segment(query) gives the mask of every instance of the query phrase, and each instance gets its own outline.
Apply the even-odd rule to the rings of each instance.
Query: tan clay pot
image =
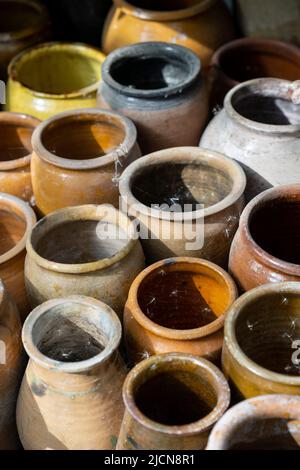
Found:
[[[114,448],[119,431],[123,414],[122,387],[125,376],[125,369],[118,352],[118,347],[121,337],[121,325],[115,313],[106,305],[94,299],[81,296],[75,296],[62,299],[49,301],[35,309],[28,318],[24,325],[22,337],[24,346],[30,358],[20,391],[17,408],[17,423],[21,442],[26,450],[97,450]]]
[[[215,362],[219,362],[223,341],[223,328],[226,312],[237,297],[237,289],[230,276],[222,269],[210,262],[194,258],[173,258],[156,263],[140,273],[131,286],[124,313],[124,324],[125,336],[128,354],[131,361],[137,363],[149,355],[176,352],[188,353],[204,357]]]
[[[95,204],[110,203],[117,207],[119,203],[118,178],[123,168],[141,155],[136,139],[137,133],[134,125],[129,119],[111,111],[88,109],[83,109],[61,113],[41,123],[33,134],[32,143],[34,150],[32,160],[32,182],[37,208],[40,213],[44,215],[65,207],[87,204]]]

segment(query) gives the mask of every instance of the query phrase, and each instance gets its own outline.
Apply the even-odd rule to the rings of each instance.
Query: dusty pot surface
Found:
[[[222,360],[224,373],[229,379],[237,398],[246,398],[273,393],[284,393],[292,395],[300,395],[300,369],[298,357],[300,326],[300,284],[296,282],[263,285],[245,294],[236,301],[228,311],[225,321],[225,330],[223,354]]]
[[[202,358],[186,354],[173,353],[169,354],[154,356],[140,363],[128,375],[123,386],[123,398],[125,405],[125,413],[117,445],[117,450],[200,450],[205,448],[210,430],[228,408],[230,400],[230,392],[229,387],[222,373],[214,365]]]
[[[248,182],[245,195],[248,201],[261,192],[273,186],[296,183],[300,182],[300,106],[298,97],[300,82],[293,82],[272,78],[263,78],[248,81],[233,88],[226,96],[224,103],[224,109],[215,116],[206,129],[200,141],[200,146],[212,150],[219,151],[240,162],[245,170]]]
[[[24,265],[26,252],[25,248],[27,239],[36,221],[36,217],[29,205],[17,197],[0,192],[0,237],[1,241],[0,252],[0,278],[4,283],[8,291],[18,306],[21,315],[21,319],[24,320],[30,311],[25,288],[24,279]]]
[[[65,110],[94,107],[96,103],[96,95],[101,77],[101,66],[105,56],[97,49],[80,43],[45,43],[22,52],[13,59],[9,66],[9,78],[8,82],[6,111],[25,112],[43,120]]]
[[[135,280],[130,289],[124,313],[124,326],[127,349],[131,361],[137,363],[149,355],[176,352],[188,353],[204,357],[218,363],[220,358],[223,341],[223,328],[226,312],[237,297],[237,289],[231,277],[222,269],[210,262],[194,258],[175,258],[158,262],[144,270]]]
[[[114,109],[131,118],[137,127],[140,145],[144,154],[163,149],[183,145],[197,145],[208,116],[207,92],[201,76],[201,63],[193,52],[183,47],[165,43],[150,43],[137,44],[119,49],[111,53],[104,62],[102,69],[102,79],[98,96],[98,103],[100,107]]]
[[[140,223],[141,240],[149,263],[176,256],[198,257],[207,259],[221,266],[227,267],[230,246],[238,225],[238,220],[244,206],[243,194],[246,183],[245,175],[239,165],[222,155],[195,147],[181,147],[157,152],[139,159],[130,165],[121,176],[119,185],[121,196],[129,214],[138,219]]]
[[[233,241],[230,253],[229,268],[241,291],[247,291],[257,286],[271,282],[300,281],[300,247],[299,243],[300,185],[289,185],[275,188],[266,191],[255,198],[247,205],[241,217],[239,229]]]
[[[125,376],[125,368],[117,351],[121,337],[121,325],[114,311],[102,302],[82,296],[73,296],[49,301],[34,310],[25,322],[22,335],[24,347],[30,358],[20,391],[17,408],[17,423],[21,442],[26,450],[106,450],[114,447],[119,431],[124,410],[122,400],[122,386]]]
[[[118,207],[119,202],[118,179],[123,168],[141,155],[137,142],[137,134],[135,126],[129,119],[111,111],[91,109],[83,109],[81,110],[69,111],[56,115],[40,124],[33,136],[32,143],[34,151],[32,161],[32,182],[37,208],[41,214],[45,215],[65,207],[95,203],[99,204],[108,203]]]
[[[25,272],[27,292],[32,308],[48,300],[76,294],[85,295],[101,300],[110,305],[121,317],[131,283],[144,267],[144,255],[132,223],[123,213],[108,205],[86,205],[63,209],[47,216],[36,224],[27,243],[27,253]]]
[[[287,395],[268,395],[266,396],[256,397],[245,401],[228,410],[216,425],[210,435],[206,450],[300,450],[300,397],[295,397]]]

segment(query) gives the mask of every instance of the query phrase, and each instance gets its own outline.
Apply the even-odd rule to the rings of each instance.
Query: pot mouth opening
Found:
[[[45,23],[47,20],[47,15],[43,6],[34,1],[25,0],[1,0],[0,3],[1,7],[0,28],[0,40],[8,40],[13,37],[15,39],[34,34],[37,31],[45,27]],[[43,23],[41,25],[41,19]]]
[[[188,18],[189,17],[205,11],[213,5],[218,0],[164,0],[164,2],[154,0],[114,0],[114,3],[118,6],[128,11],[134,16],[144,19],[166,21]]]

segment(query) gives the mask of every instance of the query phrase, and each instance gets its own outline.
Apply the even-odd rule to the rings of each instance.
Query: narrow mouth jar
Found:
[[[38,33],[45,28],[45,25],[49,24],[49,19],[45,7],[41,4],[37,2],[29,0],[0,0],[1,15],[0,26],[0,42],[4,42],[14,40],[19,40]]]

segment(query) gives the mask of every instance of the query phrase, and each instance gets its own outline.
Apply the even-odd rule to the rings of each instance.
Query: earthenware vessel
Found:
[[[111,306],[121,317],[131,283],[144,267],[144,256],[133,225],[127,216],[108,205],[86,205],[62,209],[47,216],[36,224],[27,243],[27,255],[25,268],[26,286],[32,308],[48,300],[76,294],[85,295],[101,300]]]
[[[73,296],[46,302],[31,313],[24,325],[22,336],[24,346],[30,358],[20,391],[17,408],[17,420],[18,430],[23,447],[27,450],[107,450],[115,447],[124,411],[122,400],[122,385],[127,371],[117,351],[121,337],[121,324],[113,310],[103,303],[83,296]]]
[[[123,387],[123,398],[125,405],[125,413],[117,445],[117,450],[200,450],[205,448],[209,433],[212,427],[221,417],[229,406],[230,398],[230,392],[229,387],[223,375],[218,368],[205,359],[182,353],[169,354],[154,356],[140,363],[128,374]]]
[[[195,258],[174,258],[159,262],[147,268],[137,276],[130,289],[124,312],[124,330],[128,355],[131,361],[136,363],[151,355],[172,352],[182,352],[204,357],[218,364],[220,359],[223,340],[223,328],[226,311],[237,298],[237,289],[231,277],[222,269],[210,262]]]
[[[300,281],[300,256],[299,237],[300,191],[300,185],[288,185],[268,190],[258,196],[249,203],[241,216],[239,229],[232,243],[229,262],[229,268],[241,291],[248,291],[260,285],[273,282]]]
[[[210,436],[206,450],[300,450],[300,397],[285,395],[267,395],[246,400],[227,411],[214,428]]]
[[[125,210],[139,221],[141,241],[149,263],[176,256],[201,257],[226,268],[231,243],[238,226],[238,220],[244,206],[243,192],[246,184],[245,175],[238,164],[222,155],[195,147],[181,147],[153,153],[137,160],[129,166],[121,176],[119,186]]]
[[[7,91],[7,102],[5,107],[7,111],[22,112],[35,116],[43,120],[58,113],[72,109],[96,107],[96,95],[101,76],[101,67],[104,57],[101,51],[90,46],[77,43],[45,43],[22,52],[13,59],[9,66],[9,77]]]
[[[0,278],[4,283],[9,293],[17,305],[21,315],[21,319],[24,320],[30,311],[25,288],[24,279],[24,266],[26,251],[25,249],[26,241],[36,221],[36,217],[29,205],[17,197],[0,192],[0,237],[1,241],[0,252]]]
[[[214,50],[234,37],[234,31],[232,19],[225,5],[220,0],[168,0],[163,2],[150,0],[114,0],[114,4],[107,18],[103,33],[102,43],[104,52],[109,53],[115,49],[131,44],[149,41],[163,41],[184,46],[194,51],[203,62],[204,66],[207,66]]]
[[[249,81],[235,87],[227,94],[224,103],[224,109],[215,116],[204,132],[200,141],[200,146],[211,150],[220,151],[241,163],[246,172],[248,182],[245,195],[248,201],[261,192],[273,186],[296,183],[300,182],[300,104],[297,96],[300,85],[299,81],[293,82],[272,78],[263,78]]]
[[[201,63],[193,52],[183,47],[172,44],[152,42],[151,43],[137,44],[119,49],[111,53],[105,61],[102,68],[102,79],[98,95],[98,105],[102,108],[108,108],[118,111],[131,119],[137,126],[139,142],[144,155],[154,151],[181,145],[197,145],[208,116],[208,99],[206,87],[202,78]]]
[[[62,208],[66,207],[93,203],[97,204],[108,203],[118,207],[119,203],[118,178],[125,167],[141,155],[137,142],[137,133],[134,124],[128,119],[115,112],[92,109],[81,109],[83,110],[68,111],[57,115],[43,122],[36,130],[32,139],[33,151],[32,164],[32,180],[37,209],[41,215],[45,215]]]

